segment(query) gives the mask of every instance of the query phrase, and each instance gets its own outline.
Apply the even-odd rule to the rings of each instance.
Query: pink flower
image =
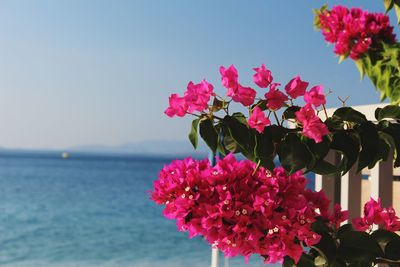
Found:
[[[223,66],[220,67],[221,81],[223,86],[228,89],[228,91],[227,95],[229,96],[233,96],[238,86],[238,72],[234,65],[232,65],[227,69]]]
[[[321,142],[324,135],[330,134],[325,124],[321,122],[319,118],[315,113],[314,109],[312,108],[311,104],[307,104],[295,113],[297,121],[298,121],[302,124],[303,128],[303,134],[308,137],[312,139],[317,143]]]
[[[341,223],[347,220],[348,220],[348,215],[349,215],[348,211],[342,211],[342,208],[340,204],[336,203],[334,206],[334,211],[331,220],[333,224],[334,224],[336,228],[339,228]]]
[[[395,210],[391,207],[390,207],[386,209],[383,209],[380,215],[384,225],[386,229],[393,232],[398,231],[400,230],[400,223],[399,218],[396,214]]]
[[[354,229],[355,229],[359,231],[368,231],[366,230],[370,229],[370,225],[366,222],[364,218],[354,218],[352,221],[352,222]]]
[[[364,211],[364,217],[369,225],[375,224],[379,224],[382,222],[380,214],[382,211],[381,202],[379,198],[378,201],[373,200],[375,199],[370,198],[370,199],[366,204],[365,202]]]
[[[256,96],[256,91],[253,89],[249,87],[244,87],[239,84],[238,85],[237,89],[234,93],[232,97],[232,100],[236,102],[238,102],[245,106],[249,106],[249,105],[253,104]]]
[[[285,87],[285,90],[288,95],[292,98],[294,99],[305,94],[307,86],[310,83],[302,81],[299,76],[297,76],[291,80]]]
[[[323,136],[330,134],[325,124],[320,121],[315,121],[317,120],[313,121],[312,121],[304,126],[303,127],[303,134],[308,137],[312,139],[317,143],[320,143],[322,140]]]
[[[261,67],[257,68],[254,68],[254,72],[255,70],[256,72],[253,77],[253,80],[259,87],[264,88],[268,87],[268,85],[272,82],[273,78],[271,72],[271,71],[266,69],[265,64],[262,64]]]
[[[185,97],[179,97],[179,95],[177,94],[171,94],[171,95],[169,98],[169,106],[165,111],[164,113],[168,116],[171,117],[176,116],[174,115],[181,117],[185,116],[188,106],[184,98]]]
[[[248,120],[248,125],[252,128],[256,129],[258,131],[256,132],[262,133],[264,130],[265,126],[270,125],[270,120],[267,118],[266,117],[263,111],[257,106],[253,109],[253,110]]]
[[[184,95],[185,100],[188,105],[189,112],[198,111],[202,112],[203,111],[208,108],[208,103],[210,100],[211,96],[215,95],[213,91],[213,85],[209,83],[205,80],[204,80],[197,84],[192,83],[194,82],[189,82],[187,89]]]
[[[281,166],[270,171],[248,160],[239,161],[230,153],[223,159],[219,160],[215,166],[211,166],[208,160],[199,161],[189,158],[182,160],[176,160],[162,169],[151,193],[151,199],[158,204],[165,205],[163,215],[169,219],[175,219],[178,230],[189,232],[189,237],[201,235],[206,241],[220,249],[227,256],[243,256],[247,259],[254,254],[262,255],[267,263],[282,262],[285,256],[290,256],[297,264],[303,252],[303,246],[311,246],[317,244],[321,237],[311,229],[316,217],[320,216],[316,211],[317,207],[326,214],[324,199],[327,197],[321,192],[316,193],[306,189],[306,179],[301,171],[288,176]]]
[[[380,48],[382,42],[389,43],[394,43],[396,39],[392,27],[389,22],[389,17],[383,14],[377,13],[372,13],[356,8],[349,9],[342,6],[334,6],[331,10],[327,10],[319,15],[321,30],[327,42],[335,44],[334,52],[339,55],[349,56],[353,59],[358,59],[370,49],[373,48]]]
[[[267,98],[267,107],[272,110],[277,110],[281,108],[285,103],[288,99],[288,97],[282,92],[275,88],[281,84],[276,83],[272,83],[274,84],[271,84],[269,92],[268,91],[265,95],[266,100]]]
[[[387,230],[395,232],[400,230],[400,222],[399,218],[396,214],[395,210],[391,207],[387,208],[382,208],[380,199],[377,201],[371,198],[364,206],[364,216],[360,218],[353,219],[353,224],[354,228],[360,231],[365,231],[371,228],[372,224],[383,226]]]
[[[304,99],[306,103],[314,105],[315,107],[319,107],[321,105],[325,105],[326,103],[325,95],[323,93],[323,86],[319,85],[320,86],[315,86],[310,89],[310,91],[305,93],[304,98]]]

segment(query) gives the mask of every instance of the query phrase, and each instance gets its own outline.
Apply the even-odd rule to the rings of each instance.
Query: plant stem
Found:
[[[261,164],[261,160],[259,159],[257,163],[256,167],[253,172],[252,175],[254,175],[259,168]]]
[[[323,108],[326,118],[327,120],[328,118],[328,116],[327,111],[325,105],[326,104],[322,104]]]
[[[281,124],[277,115],[275,111],[273,111],[273,113],[278,125],[281,126]]]

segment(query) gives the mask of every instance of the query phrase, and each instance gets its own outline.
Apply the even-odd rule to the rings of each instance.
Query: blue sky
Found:
[[[5,0],[0,2],[0,125],[0,146],[15,148],[60,148],[86,144],[112,145],[156,139],[178,140],[186,138],[190,119],[169,119],[162,113],[167,105],[169,93],[184,91],[189,79],[197,82],[206,77],[222,92],[218,70],[220,65],[235,64],[239,71],[241,83],[251,85],[252,68],[264,63],[273,71],[275,80],[285,83],[297,74],[312,84],[321,84],[335,91],[329,99],[329,106],[339,105],[336,96],[350,96],[349,104],[355,105],[379,102],[378,95],[367,79],[361,82],[353,62],[348,60],[339,65],[331,47],[327,45],[319,32],[314,31],[312,24],[313,16],[311,10],[322,5],[324,1],[280,1],[276,0],[230,1],[184,1],[180,0],[106,1],[93,0],[37,1]],[[330,6],[338,3],[377,11],[384,11],[381,1],[353,1],[329,1]]]

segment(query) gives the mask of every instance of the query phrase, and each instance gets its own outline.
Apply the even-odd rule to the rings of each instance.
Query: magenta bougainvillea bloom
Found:
[[[323,137],[324,136],[330,133],[326,126],[315,113],[315,111],[312,107],[311,104],[307,104],[295,113],[297,121],[301,123],[303,127],[303,134],[308,137],[312,139],[317,143],[321,142]]]
[[[179,97],[179,95],[177,94],[171,94],[171,95],[169,98],[169,106],[165,111],[164,113],[168,116],[170,117],[174,117],[175,115],[181,117],[185,116],[186,112],[187,112],[188,106],[184,98],[185,97]]]
[[[302,96],[304,95],[309,84],[310,83],[301,80],[300,77],[301,76],[296,76],[296,77],[289,81],[289,83],[285,86],[285,90],[288,95],[293,99],[295,99],[300,96]]]
[[[272,83],[270,86],[270,90],[264,95],[267,101],[267,107],[272,110],[277,110],[281,108],[288,99],[288,98],[284,93],[277,89],[278,85],[279,87],[281,85],[278,83]]]
[[[223,66],[220,67],[221,81],[223,86],[228,89],[228,91],[227,95],[229,96],[233,96],[233,95],[237,89],[238,85],[238,72],[234,65],[232,65],[227,69]]]
[[[250,127],[257,130],[257,132],[262,133],[263,133],[265,126],[269,125],[271,124],[270,120],[266,117],[263,111],[257,106],[252,110],[251,116],[249,117],[248,122],[249,127]]]
[[[267,88],[271,83],[273,79],[272,75],[270,70],[266,69],[265,64],[262,64],[259,68],[255,68],[252,70],[256,71],[256,72],[253,77],[253,81],[260,87],[263,88]]]
[[[327,42],[335,44],[334,50],[336,54],[341,55],[349,56],[353,59],[357,59],[371,48],[375,48],[381,46],[381,42],[390,43],[394,43],[396,39],[393,32],[393,28],[390,24],[389,17],[380,13],[370,13],[359,8],[353,8],[349,9],[346,7],[338,5],[329,10],[324,11],[319,15],[319,19],[322,32]]]
[[[176,220],[178,230],[189,232],[189,237],[201,235],[211,244],[221,250],[229,257],[241,255],[248,259],[252,254],[262,255],[265,259],[265,263],[281,262],[286,255],[298,262],[303,251],[303,245],[310,246],[317,244],[321,237],[310,228],[313,223],[319,215],[328,220],[332,218],[343,219],[329,212],[329,201],[323,192],[314,192],[305,188],[307,181],[301,171],[288,176],[282,167],[278,167],[272,172],[262,167],[257,168],[255,163],[248,160],[238,161],[230,154],[212,167],[207,159],[199,161],[190,158],[174,161],[159,173],[159,179],[154,182],[154,188],[150,198],[157,203],[165,205],[163,213],[165,217]]]
[[[387,230],[395,232],[400,230],[400,221],[398,215],[397,217],[395,211],[392,207],[386,208],[382,208],[380,199],[377,201],[371,198],[364,206],[364,216],[362,217],[353,219],[353,224],[355,228],[360,231],[365,231],[371,229],[372,225],[379,225]]]
[[[305,93],[304,95],[304,99],[306,103],[314,105],[315,107],[319,107],[320,105],[324,105],[326,104],[326,100],[325,96],[323,92],[323,86],[319,85],[320,86],[315,86],[310,89],[310,91]]]
[[[249,105],[253,104],[256,96],[256,91],[253,89],[249,87],[244,87],[239,84],[237,88],[237,89],[232,96],[232,100],[236,102],[238,102],[245,106],[249,106]]]
[[[185,92],[184,96],[185,100],[188,105],[188,111],[190,112],[199,111],[201,112],[208,108],[208,103],[210,100],[211,96],[215,95],[213,91],[213,85],[209,83],[208,83],[205,79],[198,84],[194,84],[193,82],[189,82],[187,89]]]

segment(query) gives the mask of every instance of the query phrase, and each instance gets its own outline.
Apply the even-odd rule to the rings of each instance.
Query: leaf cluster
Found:
[[[309,253],[303,253],[300,261],[295,266],[292,258],[286,257],[283,266],[288,267],[298,266],[299,267],[344,267],[348,266],[353,267],[371,267],[378,263],[384,263],[390,266],[400,266],[400,237],[395,233],[385,230],[380,229],[370,233],[362,232],[354,230],[351,224],[345,224],[336,230],[329,227],[323,219],[319,217],[313,225],[313,231],[317,232],[322,237],[320,242],[316,245],[311,247]]]
[[[228,153],[240,153],[250,160],[271,170],[275,167],[274,159],[279,158],[280,163],[289,174],[299,170],[307,172],[311,171],[320,174],[347,173],[357,162],[357,170],[360,171],[366,167],[371,168],[379,161],[388,159],[389,153],[395,152],[395,167],[400,167],[400,107],[395,105],[390,105],[375,110],[376,121],[370,121],[361,113],[349,107],[343,107],[336,110],[332,116],[326,119],[324,123],[328,127],[330,134],[324,137],[322,142],[318,143],[302,134],[301,125],[296,125],[293,129],[279,125],[268,125],[261,134],[248,126],[245,115],[239,112],[217,119],[207,116],[193,120],[189,138],[194,147],[198,146],[198,133],[208,146],[214,153],[218,151],[224,155]],[[324,160],[328,153],[333,150],[341,154],[341,159],[339,165],[334,165]],[[282,114],[284,120],[292,119],[295,111],[300,107],[290,106]]]

